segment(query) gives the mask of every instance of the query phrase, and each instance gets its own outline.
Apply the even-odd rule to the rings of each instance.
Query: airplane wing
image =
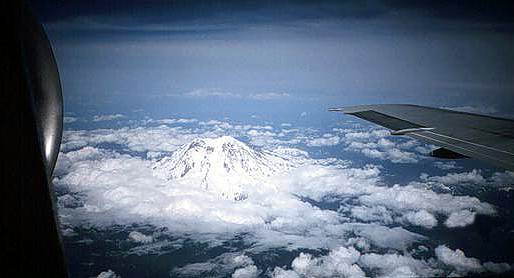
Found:
[[[514,170],[514,120],[449,110],[414,105],[400,104],[385,104],[383,105],[367,105],[338,108],[332,108],[328,111],[335,111],[355,116],[382,126],[392,130],[391,135],[406,135],[442,147],[432,153],[434,156],[446,158],[470,157],[478,159],[509,170]]]

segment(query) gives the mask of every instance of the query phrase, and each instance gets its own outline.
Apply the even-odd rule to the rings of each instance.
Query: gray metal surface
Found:
[[[514,120],[495,117],[435,108],[414,105],[400,104],[386,104],[384,105],[366,105],[328,109],[331,111],[340,112],[358,117],[380,125],[393,130],[412,129],[420,128],[420,131],[410,132],[406,135],[440,146],[461,154],[484,161],[509,170],[514,170]],[[423,130],[423,128],[434,128],[430,130]]]
[[[61,87],[59,75],[56,63],[51,46],[42,27],[31,14],[25,15],[19,31],[21,47],[21,51],[23,54],[23,65],[29,88],[29,93],[32,99],[33,108],[35,115],[40,145],[44,158],[47,176],[51,180],[53,171],[57,158],[61,141],[63,125],[63,103]]]

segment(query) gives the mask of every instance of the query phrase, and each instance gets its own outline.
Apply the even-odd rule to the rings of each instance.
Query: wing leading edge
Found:
[[[421,106],[404,104],[385,104],[383,105],[364,105],[329,109],[329,111],[341,112],[361,118],[392,130],[391,135],[406,135],[436,145],[440,146],[459,154],[478,159],[509,170],[514,170],[514,121],[502,118]]]

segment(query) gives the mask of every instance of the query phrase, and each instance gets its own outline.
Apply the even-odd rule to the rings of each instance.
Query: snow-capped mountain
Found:
[[[238,200],[245,199],[248,191],[254,187],[260,187],[267,186],[266,181],[268,177],[284,172],[293,167],[293,163],[270,152],[255,150],[243,143],[230,136],[224,136],[213,139],[196,139],[189,143],[182,146],[170,156],[158,160],[153,167],[154,175],[167,180],[174,180],[192,186],[199,186],[206,190],[214,192],[225,198]]]

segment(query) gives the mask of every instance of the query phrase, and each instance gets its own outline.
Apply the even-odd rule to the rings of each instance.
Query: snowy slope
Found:
[[[228,199],[241,200],[247,198],[247,192],[255,187],[263,187],[268,186],[265,181],[269,177],[287,171],[293,167],[293,163],[272,153],[254,150],[245,144],[229,136],[224,136],[213,139],[196,139],[189,143],[182,146],[170,156],[157,161],[153,167],[154,175],[170,181],[175,180],[182,184],[187,183],[193,186],[198,186],[206,190],[218,193],[221,196]]]

